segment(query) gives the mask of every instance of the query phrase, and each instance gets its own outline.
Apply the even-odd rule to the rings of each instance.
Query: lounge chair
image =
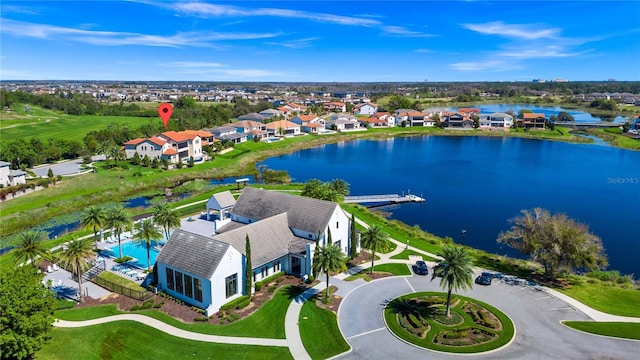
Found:
[[[54,263],[52,266],[53,267],[53,271],[55,271],[59,270],[59,266],[58,265]]]
[[[47,272],[49,273],[53,272],[53,269],[51,265],[48,265],[47,268]]]

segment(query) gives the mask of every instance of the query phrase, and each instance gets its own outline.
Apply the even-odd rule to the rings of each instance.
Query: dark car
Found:
[[[413,267],[413,270],[415,274],[420,275],[427,275],[428,273],[428,267],[427,265],[424,261],[420,260],[419,259]]]
[[[493,274],[488,272],[484,272],[482,273],[477,278],[476,276],[475,282],[476,284],[485,285],[491,285],[492,280],[493,278]]]

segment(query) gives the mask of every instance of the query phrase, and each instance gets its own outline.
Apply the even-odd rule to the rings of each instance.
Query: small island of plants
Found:
[[[450,317],[446,316],[445,306],[446,302],[446,294],[434,292],[420,292],[399,297],[389,302],[384,311],[385,322],[392,333],[403,340],[418,346],[437,351],[457,353],[478,353],[497,349],[509,343],[515,335],[515,329],[512,321],[501,311],[483,302],[471,298],[455,295],[451,300]]]

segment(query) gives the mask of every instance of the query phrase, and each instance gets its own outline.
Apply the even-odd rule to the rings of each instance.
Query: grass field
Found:
[[[633,288],[623,288],[607,284],[594,279],[589,280],[577,278],[581,280],[579,283],[575,282],[570,288],[557,288],[556,290],[576,299],[593,308],[610,314],[625,316],[640,317],[640,290]]]
[[[139,117],[86,115],[81,116],[69,115],[56,111],[39,108],[35,106],[31,106],[30,115],[10,114],[12,115],[3,114],[0,124],[3,139],[12,139],[10,140],[37,138],[43,141],[51,138],[56,139],[73,140],[81,142],[85,135],[91,131],[104,129],[115,124],[122,127],[127,126],[132,129],[137,128],[149,122],[160,122],[159,117],[155,118]]]
[[[207,323],[198,323],[188,324],[177,320],[157,310],[141,310],[136,312],[156,319],[178,328],[193,332],[215,335],[270,338],[285,339],[284,320],[287,309],[293,299],[302,292],[298,287],[288,286],[278,290],[274,297],[249,317],[227,325],[215,325]],[[54,316],[64,320],[77,321],[98,318],[127,312],[119,312],[114,304],[104,306],[57,311]]]
[[[314,300],[304,302],[299,319],[299,328],[302,341],[307,351],[312,359],[326,359],[349,350],[350,347],[342,336],[337,323],[337,317],[333,312],[317,307]]]
[[[629,339],[640,340],[640,323],[603,322],[583,321],[564,321],[563,324],[574,329],[590,333],[606,336],[608,336]]]
[[[103,359],[129,359],[133,360],[144,359],[244,359],[252,360],[259,359],[293,359],[287,347],[268,347],[209,343],[178,338],[142,324],[130,321],[120,321],[87,327],[79,328],[54,328],[51,333],[52,337],[49,343],[36,354],[38,359],[70,359],[74,360]]]

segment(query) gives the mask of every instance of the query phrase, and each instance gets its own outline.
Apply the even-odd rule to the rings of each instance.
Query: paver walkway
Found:
[[[326,287],[325,282],[321,282],[309,289],[308,289],[294,299],[288,307],[285,318],[285,335],[288,346],[293,358],[297,360],[312,360],[305,348],[300,335],[299,326],[299,318],[302,306],[308,299],[315,295]]]

